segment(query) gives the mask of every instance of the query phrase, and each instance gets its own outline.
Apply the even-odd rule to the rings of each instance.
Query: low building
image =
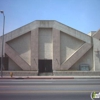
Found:
[[[4,65],[3,70],[8,71],[35,71],[38,73],[44,73],[58,71],[93,71],[100,71],[100,52],[99,54],[100,48],[100,29],[99,31],[88,33],[91,35],[88,35],[70,27],[56,21],[52,20],[37,20],[17,29],[13,31],[6,34],[5,33],[4,40],[5,40],[4,47],[3,56],[4,54],[3,62],[4,60]],[[0,37],[0,57],[2,53],[2,37]]]

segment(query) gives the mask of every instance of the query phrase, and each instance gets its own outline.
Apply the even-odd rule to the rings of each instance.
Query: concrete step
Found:
[[[53,73],[49,72],[47,73],[40,73],[37,75],[42,76],[53,76]]]

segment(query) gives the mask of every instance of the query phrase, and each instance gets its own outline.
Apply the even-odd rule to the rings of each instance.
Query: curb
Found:
[[[10,76],[6,77],[7,76],[3,77],[0,77],[0,79],[100,79],[100,76],[15,76],[11,78]]]
[[[1,79],[74,79],[74,77],[17,77],[13,78],[15,77],[9,78],[11,77],[7,78],[6,77],[4,78],[0,78]]]

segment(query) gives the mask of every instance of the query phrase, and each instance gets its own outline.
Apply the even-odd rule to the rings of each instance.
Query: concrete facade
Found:
[[[47,29],[43,28],[40,28],[39,31],[39,47],[38,45],[39,49],[39,53],[38,51],[39,55],[39,59],[53,59],[53,46],[52,43],[53,45],[52,40],[52,32],[51,34],[52,30],[53,29],[45,28]]]
[[[60,70],[60,30],[58,30],[54,28],[52,29],[53,41],[53,64],[52,62],[53,69],[54,71],[59,70]]]
[[[29,32],[23,35],[18,38],[16,38],[8,42],[7,42],[9,46],[17,52],[20,56],[22,58],[30,65],[31,65],[31,56],[30,58],[31,52],[31,46],[30,45],[31,33]]]
[[[37,65],[38,67],[38,28],[37,28],[33,30],[31,30],[31,70],[33,70],[37,71],[38,69]]]
[[[60,45],[61,52],[60,50],[61,60],[61,64],[67,60],[69,58],[70,58],[71,55],[74,54],[77,49],[81,47],[84,43],[84,42],[71,36],[66,34],[62,32],[60,34],[60,39],[61,39],[60,43],[61,47]],[[73,44],[74,42],[74,46]]]
[[[8,71],[34,71],[39,72],[40,67],[44,66],[40,64],[39,60],[46,60],[46,61],[50,60],[52,63],[51,67],[53,72],[56,71],[80,71],[79,67],[81,63],[82,64],[86,64],[88,65],[90,70],[88,71],[100,71],[100,57],[99,52],[95,52],[98,51],[100,51],[100,40],[99,42],[100,36],[100,30],[99,30],[96,32],[91,32],[92,35],[88,35],[70,27],[53,20],[49,21],[50,20],[45,21],[41,20],[37,20],[22,27],[6,34],[5,35],[4,37],[5,41],[4,52],[4,56],[7,56],[8,58]],[[2,39],[2,35],[0,38],[0,57],[1,55]],[[49,69],[45,67],[44,70],[51,70]],[[49,64],[47,67],[49,66],[50,68]]]

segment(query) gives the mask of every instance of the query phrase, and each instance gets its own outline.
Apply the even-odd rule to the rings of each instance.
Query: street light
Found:
[[[3,14],[3,29],[2,42],[2,48],[1,61],[1,78],[3,75],[2,71],[3,69],[3,54],[4,42],[4,34],[5,22],[5,18],[4,11],[0,11],[1,14]]]

